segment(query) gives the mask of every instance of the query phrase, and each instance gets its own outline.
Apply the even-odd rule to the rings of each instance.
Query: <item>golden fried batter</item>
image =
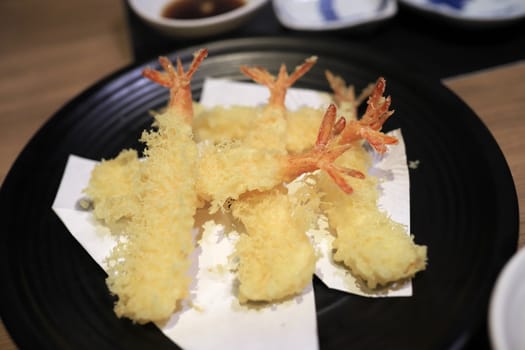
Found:
[[[255,192],[247,194],[240,200],[233,203],[232,210],[233,216],[242,221],[246,229],[246,233],[242,234],[236,246],[236,255],[239,260],[238,274],[239,284],[239,290],[238,297],[241,302],[249,301],[276,301],[299,293],[311,282],[315,267],[315,256],[313,247],[306,234],[314,217],[312,210],[306,204],[300,205],[294,203],[285,190],[278,188],[267,192]]]

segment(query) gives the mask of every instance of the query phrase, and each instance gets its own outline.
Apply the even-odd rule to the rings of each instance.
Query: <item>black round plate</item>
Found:
[[[241,64],[262,65],[274,72],[285,62],[290,69],[312,54],[320,57],[318,63],[295,86],[329,91],[323,71],[329,69],[343,77],[359,89],[383,75],[396,112],[386,125],[385,129],[402,128],[409,160],[419,160],[419,168],[410,171],[411,191],[411,225],[416,243],[428,245],[428,268],[414,278],[414,296],[407,298],[370,299],[329,290],[319,280],[314,280],[320,345],[322,349],[435,349],[458,348],[465,344],[473,332],[485,322],[488,299],[497,274],[516,248],[519,219],[516,193],[509,169],[496,142],[477,116],[458,98],[438,82],[411,75],[385,58],[348,43],[277,38],[258,38],[208,43],[209,55],[195,76],[193,83],[194,98],[198,100],[204,76],[244,79],[238,70]],[[105,286],[105,274],[69,233],[51,209],[68,155],[74,154],[93,159],[114,157],[124,147],[141,147],[137,140],[142,130],[151,124],[149,110],[164,106],[168,97],[167,91],[141,77],[141,71],[147,65],[157,67],[156,60],[125,68],[94,86],[70,102],[48,121],[29,143],[16,161],[1,189],[0,202],[2,223],[0,255],[2,318],[17,344],[23,349],[158,349],[177,348],[153,325],[139,326],[114,316],[112,309],[113,300]],[[180,56],[184,64],[190,63],[195,47],[171,54],[171,59]]]

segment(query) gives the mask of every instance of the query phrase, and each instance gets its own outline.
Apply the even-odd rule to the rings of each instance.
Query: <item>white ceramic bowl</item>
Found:
[[[245,0],[246,4],[229,12],[214,16],[197,19],[170,19],[162,16],[162,12],[167,5],[171,4],[175,0],[129,0],[129,4],[134,12],[147,23],[159,31],[167,35],[182,38],[200,38],[220,34],[236,28],[242,25],[264,5],[270,0]]]
[[[496,25],[519,20],[525,17],[525,0],[463,0],[447,1],[443,0],[439,1],[435,0],[399,0],[403,4],[409,6],[427,13],[465,24],[488,25]]]
[[[394,0],[287,0],[273,0],[273,7],[277,17],[283,26],[296,30],[311,31],[318,31],[346,29],[379,22],[392,17],[397,13],[397,2]]]
[[[525,248],[521,248],[511,259],[505,266],[497,280],[491,299],[489,310],[489,326],[491,342],[495,350],[521,350],[525,349]]]

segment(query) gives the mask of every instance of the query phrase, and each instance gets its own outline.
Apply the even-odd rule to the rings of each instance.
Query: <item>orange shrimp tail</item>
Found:
[[[318,58],[316,56],[312,56],[308,58],[301,65],[297,66],[292,74],[288,77],[287,76],[286,83],[287,87],[289,87],[293,85],[297,80],[303,76],[314,66],[317,61]]]
[[[380,77],[376,83],[374,89],[369,98],[367,104],[367,108],[363,116],[360,120],[347,122],[345,128],[341,131],[338,144],[347,144],[361,139],[365,139],[375,151],[381,154],[387,151],[386,145],[396,144],[399,141],[394,137],[386,135],[380,131],[384,123],[395,111],[389,110],[392,101],[390,97],[383,97],[386,85],[384,78]]]
[[[285,64],[281,64],[277,77],[274,76],[261,66],[250,67],[243,65],[240,67],[240,71],[246,76],[258,83],[269,88],[270,94],[268,106],[283,109],[285,108],[285,98],[287,90],[290,87],[301,77],[309,71],[317,61],[317,56],[312,56],[305,60],[303,64],[297,66],[292,74],[288,75]]]
[[[386,121],[394,112],[389,110],[391,102],[391,96],[385,97],[383,96],[386,88],[386,82],[384,78],[380,77],[377,81],[373,90],[367,102],[367,108],[365,112],[360,121],[361,121],[363,125],[367,125],[376,130],[380,130],[382,126]]]
[[[191,123],[193,116],[193,103],[190,83],[192,77],[202,62],[207,56],[208,52],[207,49],[201,49],[194,53],[194,57],[190,66],[187,72],[185,72],[182,64],[180,58],[177,58],[177,65],[176,69],[168,58],[163,56],[159,57],[159,62],[164,72],[157,71],[150,68],[145,68],[142,73],[143,76],[162,86],[166,87],[170,89],[170,99],[168,105],[168,109],[173,111],[178,114],[186,120],[186,122]]]
[[[361,133],[363,139],[366,139],[369,144],[376,152],[380,154],[384,154],[387,150],[386,145],[393,145],[398,143],[398,139],[392,136],[386,135],[384,133],[367,128],[362,128]]]
[[[330,104],[327,109],[325,113],[318,133],[317,138],[315,145],[316,148],[324,148],[333,137],[333,132],[335,127],[336,121],[336,108],[334,104]]]
[[[353,103],[356,108],[368,97],[371,95],[374,90],[375,84],[370,84],[362,90],[358,96],[356,96],[355,89],[353,85],[348,85],[342,77],[334,75],[330,70],[325,70],[325,76],[334,94],[334,99],[336,103],[340,106],[344,102]]]
[[[344,119],[335,120],[337,111],[335,105],[331,104],[327,109],[320,127],[316,143],[310,151],[299,155],[288,155],[286,159],[287,164],[284,175],[285,181],[289,181],[304,173],[311,172],[320,169],[326,172],[343,191],[349,194],[353,192],[352,187],[347,182],[345,177],[349,176],[362,179],[366,176],[359,171],[338,166],[334,164],[335,160],[353,146],[350,144],[337,144],[334,140],[337,136],[342,125],[344,125]]]
[[[334,75],[331,71],[327,70],[326,69],[325,74],[326,78],[331,88],[334,93],[334,98],[335,102],[339,105],[343,102],[355,102],[355,91],[353,86],[348,86],[343,78],[339,76]]]

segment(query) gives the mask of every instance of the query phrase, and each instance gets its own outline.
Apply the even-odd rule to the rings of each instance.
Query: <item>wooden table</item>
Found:
[[[86,88],[113,71],[132,62],[124,9],[121,1],[92,0],[88,1],[74,0],[65,1],[55,0],[42,2],[25,0],[2,0],[0,4],[0,126],[0,177],[2,181],[19,153],[30,138],[45,121],[65,103]],[[511,168],[519,197],[521,226],[518,247],[525,246],[525,157],[521,154],[525,148],[525,61],[470,74],[447,79],[443,82],[465,100],[481,118],[496,138]],[[17,349],[1,323],[0,328],[0,349]]]

